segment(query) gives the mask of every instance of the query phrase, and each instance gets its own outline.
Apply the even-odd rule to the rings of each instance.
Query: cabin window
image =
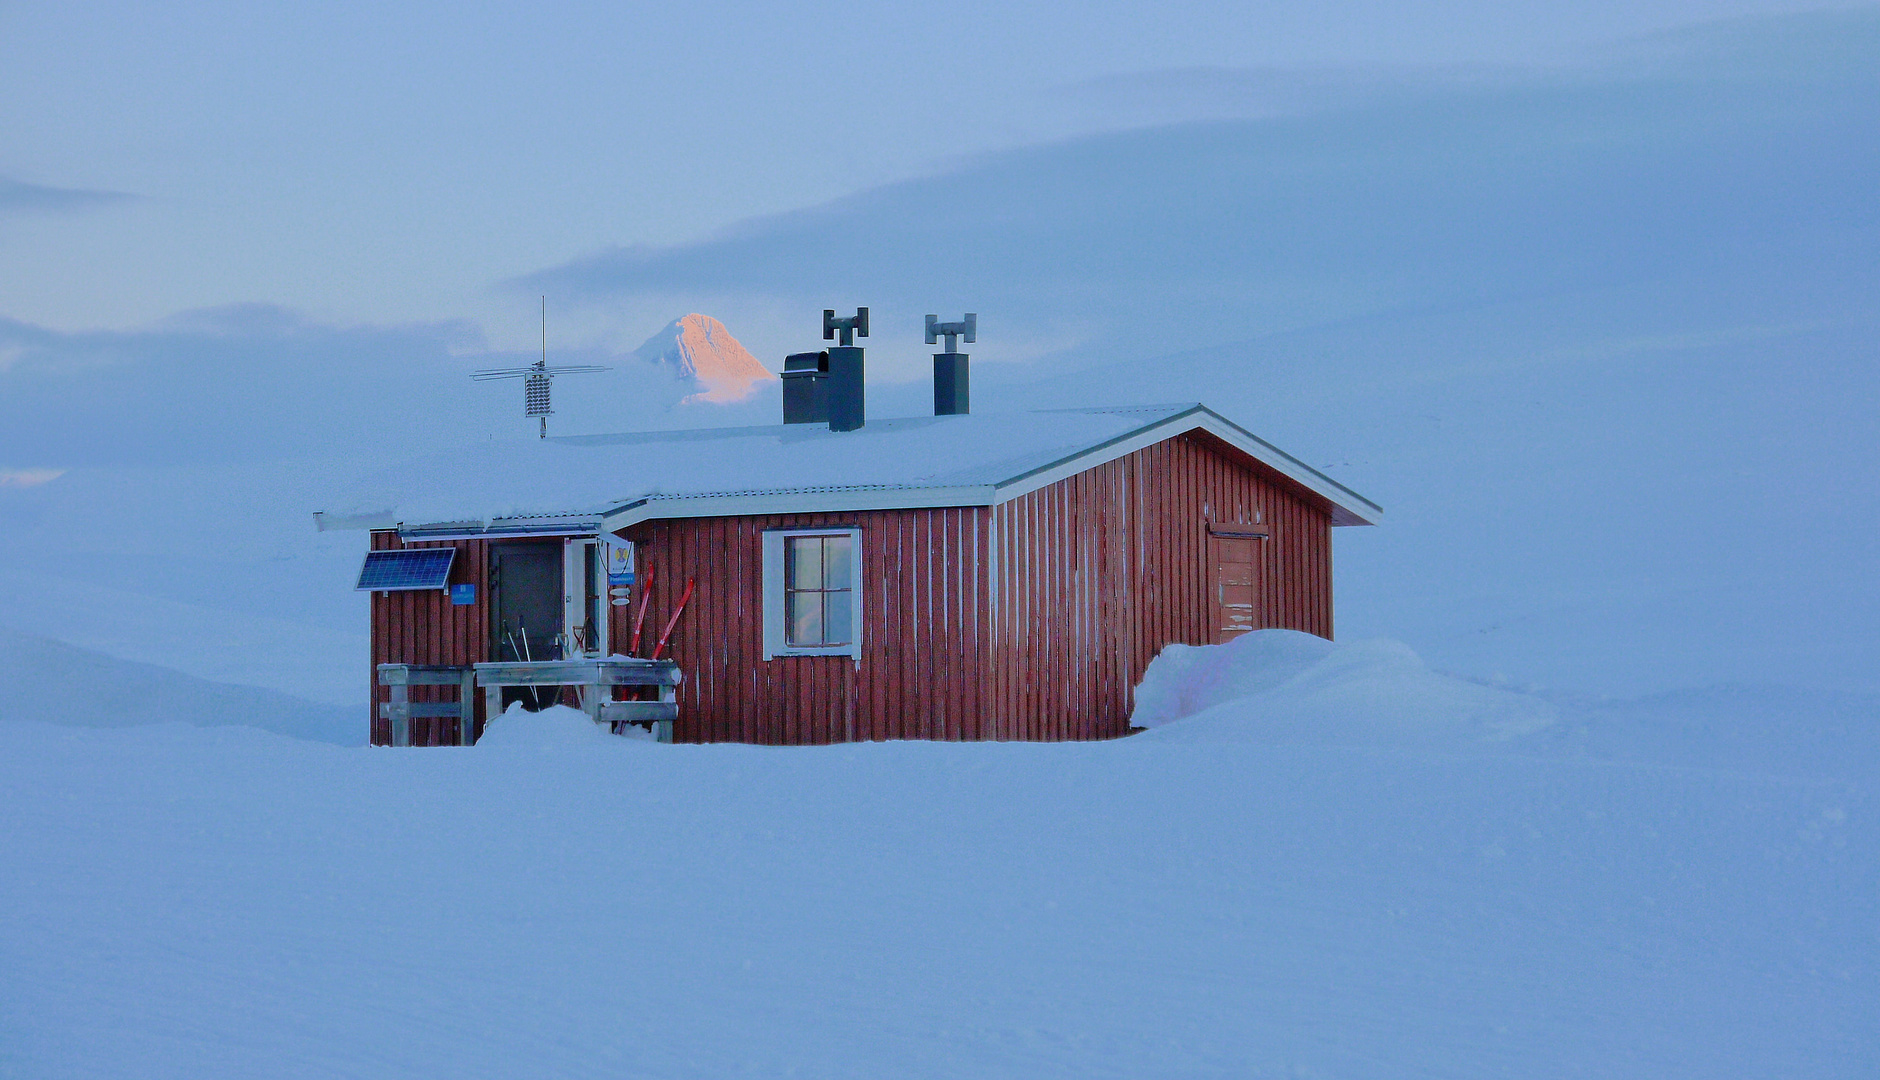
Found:
[[[764,622],[766,659],[781,655],[847,655],[860,658],[861,627],[860,529],[827,529],[823,530],[771,530],[764,533]]]

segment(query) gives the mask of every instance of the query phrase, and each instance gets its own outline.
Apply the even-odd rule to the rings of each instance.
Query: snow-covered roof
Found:
[[[853,432],[833,432],[818,423],[556,437],[432,455],[374,477],[336,510],[315,515],[320,528],[399,528],[406,533],[461,534],[615,530],[649,519],[925,507],[994,505],[1174,436],[1200,430],[1330,503],[1334,525],[1375,524],[1383,513],[1377,505],[1197,403],[876,420]]]

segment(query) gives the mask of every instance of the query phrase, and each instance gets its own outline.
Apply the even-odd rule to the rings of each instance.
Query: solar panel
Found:
[[[356,591],[402,591],[446,588],[456,548],[451,547],[372,551],[366,554],[356,587]]]

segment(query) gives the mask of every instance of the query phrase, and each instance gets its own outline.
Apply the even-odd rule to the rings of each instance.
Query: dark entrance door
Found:
[[[490,591],[492,620],[490,657],[500,661],[557,659],[563,607],[562,553],[560,542],[495,545],[491,551]]]
[[[1209,549],[1211,641],[1217,645],[1261,626],[1259,601],[1262,590],[1262,538],[1250,535],[1240,536],[1214,534],[1209,536]]]

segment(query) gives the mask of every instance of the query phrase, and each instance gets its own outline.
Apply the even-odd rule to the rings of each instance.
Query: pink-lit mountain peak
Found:
[[[669,369],[675,378],[690,381],[698,388],[685,402],[729,403],[745,399],[763,382],[777,377],[740,344],[720,321],[709,316],[693,313],[673,321],[634,352],[633,356]]]

